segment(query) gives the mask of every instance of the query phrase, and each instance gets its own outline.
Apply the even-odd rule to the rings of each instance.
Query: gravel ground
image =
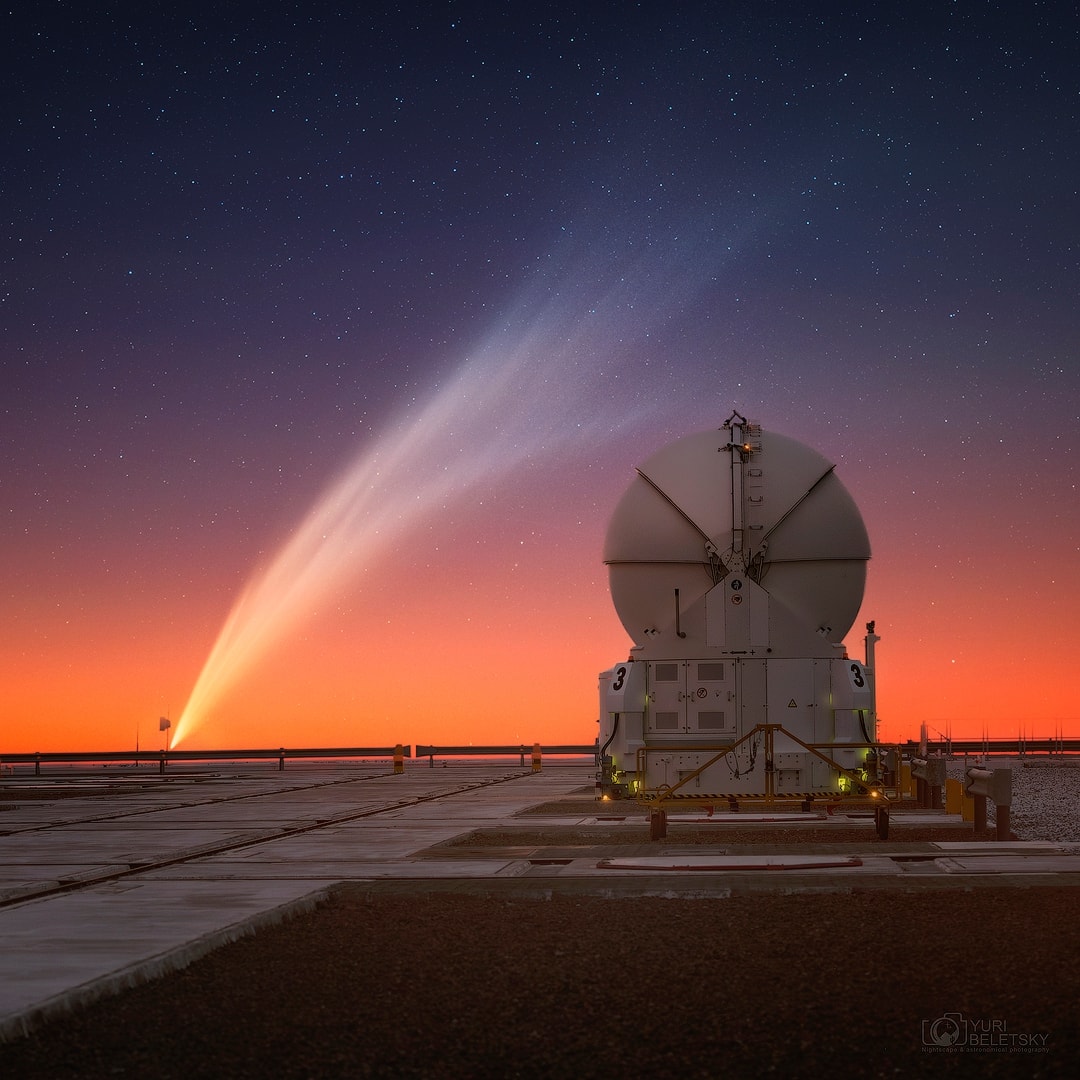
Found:
[[[446,1077],[607,1077],[618,1075],[702,1077],[817,1077],[838,1069],[847,1077],[903,1077],[925,1075],[1074,1076],[1079,1044],[1076,1001],[1080,980],[1080,923],[1076,918],[1078,890],[1071,888],[734,896],[724,899],[475,896],[444,892],[398,895],[341,887],[324,908],[227,947],[182,972],[103,1001],[0,1051],[0,1076],[28,1079],[132,1077],[175,1078]],[[923,1045],[950,1028],[954,1016],[968,1033],[978,1027],[1012,1043],[1000,1051]],[[1019,1043],[1037,1043],[1038,1052],[1020,1052]]]
[[[1010,828],[1020,839],[1064,842],[1080,842],[1080,762],[1073,758],[1028,757],[1023,759],[990,759],[984,768],[1012,767],[1012,783],[1013,801],[1010,818]],[[966,765],[961,758],[947,765],[947,776],[963,779]],[[988,820],[994,821],[994,808],[988,804]],[[976,759],[972,755],[966,766],[976,765]]]

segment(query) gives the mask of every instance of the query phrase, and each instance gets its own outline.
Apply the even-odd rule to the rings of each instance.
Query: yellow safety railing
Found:
[[[723,799],[761,802],[767,805],[800,801],[889,804],[889,791],[899,794],[897,784],[886,786],[881,780],[868,778],[828,756],[821,748],[890,750],[894,752],[894,762],[899,765],[899,747],[888,744],[873,743],[813,744],[803,741],[779,724],[758,724],[735,742],[724,744],[683,744],[663,747],[649,746],[637,748],[635,792],[638,799],[656,810],[663,810],[664,802],[675,802],[707,804]],[[713,765],[759,734],[763,739],[765,792],[738,793],[730,795],[684,794],[683,789]],[[774,742],[776,734],[782,734],[825,763],[851,785],[851,791],[826,791],[801,793],[794,796],[776,790],[774,759]],[[671,785],[664,784],[651,789],[646,786],[648,755],[658,753],[711,753],[710,757]]]

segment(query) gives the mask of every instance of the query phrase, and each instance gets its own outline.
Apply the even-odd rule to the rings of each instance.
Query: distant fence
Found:
[[[415,750],[416,758],[429,757],[429,766],[433,766],[436,757],[481,757],[518,756],[520,764],[524,767],[526,755],[532,755],[534,744],[525,744],[494,746],[438,746],[416,745]],[[567,756],[587,756],[595,759],[597,751],[597,743],[581,745],[559,745],[539,744],[544,755]]]
[[[1071,754],[1080,753],[1080,739],[1054,737],[1041,739],[1027,738],[1005,739],[986,739],[966,740],[952,739],[926,740],[927,753],[942,753],[947,755],[966,754],[977,754],[1023,756],[1029,754]],[[918,752],[919,744],[911,739],[901,746],[906,753]]]
[[[33,764],[35,775],[41,775],[42,766],[52,763],[85,764],[156,764],[163,774],[167,765],[184,762],[277,760],[279,769],[284,769],[286,759],[327,759],[394,758],[399,772],[404,757],[427,757],[432,768],[436,757],[518,757],[520,765],[525,766],[527,756],[533,755],[535,743],[492,746],[438,746],[416,745],[414,755],[412,746],[325,748],[233,749],[219,750],[149,750],[131,751],[0,753],[0,765]],[[542,754],[552,756],[585,756],[594,759],[598,747],[594,744],[542,745]]]
[[[411,747],[400,745],[389,747],[313,748],[199,750],[0,753],[0,765],[31,764],[35,766],[35,775],[40,775],[42,763],[74,763],[78,764],[107,763],[157,764],[163,773],[166,763],[211,761],[278,760],[280,770],[284,768],[285,759],[317,759],[392,758],[411,757]]]

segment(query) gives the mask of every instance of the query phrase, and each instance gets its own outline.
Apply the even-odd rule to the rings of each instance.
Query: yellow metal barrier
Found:
[[[404,752],[402,744],[396,744],[394,752],[394,774],[404,774]]]
[[[901,763],[900,771],[901,789],[904,797],[913,798],[916,792],[916,782],[912,775],[910,763]]]
[[[537,773],[541,771],[542,761],[542,755],[541,746],[538,742],[534,744],[532,752],[532,772]]]
[[[841,805],[874,805],[875,823],[882,838],[887,838],[889,797],[880,779],[866,777],[840,764],[820,750],[819,746],[835,749],[835,744],[808,744],[779,724],[759,724],[733,743],[721,745],[683,745],[678,748],[685,753],[713,753],[711,757],[673,785],[662,785],[654,789],[645,788],[649,752],[671,752],[669,747],[639,747],[637,753],[635,785],[638,799],[651,808],[652,836],[656,840],[666,835],[666,806],[673,803],[707,805],[726,799],[731,803],[759,803],[769,807],[788,802],[800,802],[804,811],[815,803],[826,808]],[[755,736],[762,737],[765,762],[764,777],[765,792],[723,795],[691,793],[684,789],[711,766]],[[841,790],[798,793],[777,791],[775,786],[774,753],[774,737],[777,733],[787,736],[817,758],[825,762],[836,772]],[[852,749],[859,745],[867,747],[883,744],[840,744],[839,749]]]
[[[947,778],[945,788],[945,809],[947,814],[961,814],[964,798],[963,782],[959,779]]]

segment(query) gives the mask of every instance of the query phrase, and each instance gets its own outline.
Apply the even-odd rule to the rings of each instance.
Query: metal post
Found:
[[[285,763],[284,748],[279,748],[279,771],[284,771]]]
[[[396,744],[394,754],[394,774],[404,774],[404,753],[402,744]]]
[[[968,784],[965,791],[973,797],[974,805],[974,827],[977,832],[985,832],[987,825],[986,803],[992,797],[996,810],[996,836],[998,840],[1007,840],[1010,835],[1010,811],[1012,798],[1011,769],[1001,768],[990,770],[983,768],[972,768],[967,771]]]
[[[899,769],[900,775],[900,781],[902,796],[911,797],[914,793],[913,787],[914,783],[909,762],[902,762]]]
[[[537,773],[541,771],[542,755],[540,742],[538,742],[533,744],[532,757],[532,772]]]
[[[40,776],[40,753],[35,753],[35,776]]]
[[[977,794],[973,794],[974,808],[974,829],[977,833],[984,832],[987,827],[987,811],[986,806],[987,800],[985,796]]]
[[[763,741],[765,758],[764,767],[764,773],[766,804],[771,806],[774,801],[775,792],[773,728],[777,725],[765,724]]]

